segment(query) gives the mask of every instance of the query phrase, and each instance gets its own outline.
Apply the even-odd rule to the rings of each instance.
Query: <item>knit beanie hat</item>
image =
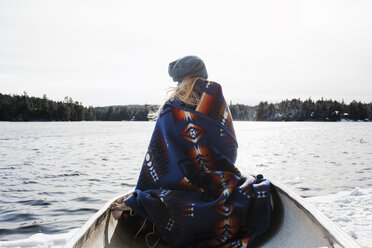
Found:
[[[187,77],[200,77],[206,79],[208,78],[208,76],[206,68],[204,63],[199,57],[195,56],[186,56],[170,63],[168,68],[168,72],[170,76],[173,80],[174,82],[178,82],[179,84]]]

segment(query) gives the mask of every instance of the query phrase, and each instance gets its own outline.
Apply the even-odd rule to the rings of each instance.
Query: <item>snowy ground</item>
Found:
[[[0,242],[0,247],[3,248],[53,248],[62,248],[66,242],[78,229],[74,229],[66,233],[64,233],[55,235],[51,235],[43,234],[41,233],[32,235],[30,238],[26,239],[11,241],[4,241]]]
[[[339,226],[343,230],[353,238],[363,247],[372,247],[372,231],[370,227],[372,220],[372,188],[365,189],[355,188],[354,190],[341,192],[331,195],[306,198],[309,202],[316,206],[320,211]]]

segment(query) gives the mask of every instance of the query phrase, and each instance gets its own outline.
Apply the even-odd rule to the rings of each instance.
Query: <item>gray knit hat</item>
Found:
[[[168,68],[168,72],[169,74],[172,78],[174,82],[175,82],[181,83],[185,77],[200,77],[206,79],[208,78],[208,76],[206,68],[204,63],[199,57],[195,56],[186,56],[170,63]]]

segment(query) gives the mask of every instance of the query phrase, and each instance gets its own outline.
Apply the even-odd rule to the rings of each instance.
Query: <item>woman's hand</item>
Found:
[[[115,201],[112,205],[111,208],[114,219],[118,220],[121,216],[123,211],[131,211],[131,208],[123,201],[132,195],[134,193],[132,192],[116,200]]]

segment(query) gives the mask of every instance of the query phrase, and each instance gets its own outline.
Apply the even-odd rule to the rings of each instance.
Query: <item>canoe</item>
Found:
[[[273,208],[272,218],[269,229],[266,233],[256,238],[253,243],[253,247],[274,248],[282,247],[285,248],[296,247],[309,248],[319,247],[350,248],[356,248],[360,247],[356,242],[331,221],[303,199],[285,186],[276,181],[271,180],[273,186],[272,190]],[[76,232],[65,244],[65,248],[97,248],[108,247],[112,248],[121,247],[142,248],[147,246],[144,238],[135,239],[132,231],[120,220],[115,220],[112,213],[112,207],[115,201],[124,196],[118,196],[109,201]],[[169,247],[163,244],[158,244],[158,248]]]

